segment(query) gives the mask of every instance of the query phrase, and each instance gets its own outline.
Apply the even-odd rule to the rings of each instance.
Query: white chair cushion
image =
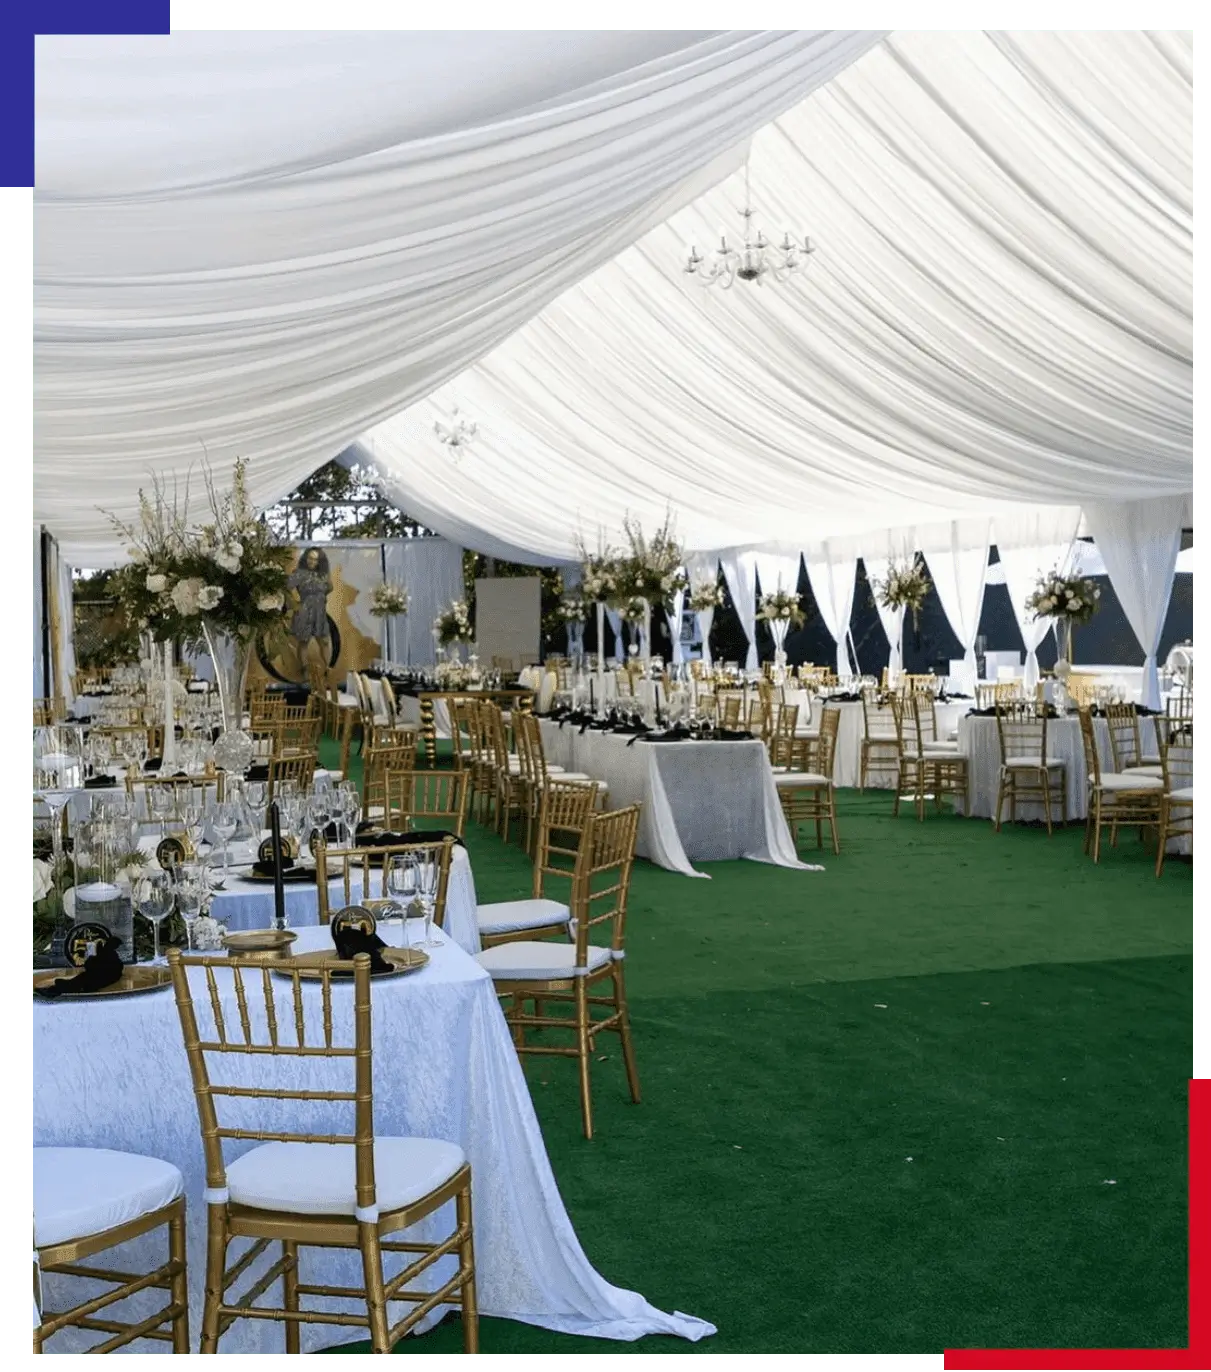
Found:
[[[1004,766],[1008,768],[1038,768],[1042,765],[1038,757],[1019,756],[1006,758]],[[1045,765],[1049,768],[1053,768],[1065,765],[1062,759],[1048,758]]]
[[[478,905],[477,910],[477,923],[481,935],[489,935],[567,923],[571,919],[569,906],[543,897]]]
[[[927,754],[931,752],[957,752],[959,746],[957,741],[953,740],[934,739],[925,741],[923,751]]]
[[[58,1147],[33,1149],[33,1194],[36,1247],[44,1247],[101,1233],[119,1227],[161,1209],[183,1194],[183,1176],[173,1164],[156,1158],[105,1149]]]
[[[227,1166],[227,1184],[231,1202],[258,1208],[300,1214],[353,1216],[356,1205],[355,1151],[353,1145],[291,1142],[270,1142],[251,1149]],[[376,1202],[380,1212],[395,1211],[418,1200],[451,1178],[466,1161],[458,1145],[438,1139],[403,1137],[375,1137],[374,1146]]]
[[[789,787],[813,787],[826,786],[832,784],[830,778],[813,772],[799,772],[779,771],[774,774],[775,783],[778,788]]]
[[[1193,799],[1193,786],[1176,789],[1169,793],[1169,799],[1187,803],[1192,803]]]
[[[1154,763],[1144,763],[1137,765],[1128,767],[1129,775],[1141,774],[1159,777],[1163,777],[1163,766],[1158,762]]]
[[[818,728],[802,727],[797,727],[794,731],[794,737],[804,739],[815,740],[819,740],[819,732]]]
[[[526,981],[561,980],[585,974],[575,966],[576,945],[533,941],[513,941],[486,949],[477,955],[477,961],[497,980],[517,980]],[[588,951],[588,971],[594,971],[610,961],[610,950],[592,946]]]
[[[1143,773],[1101,773],[1101,786],[1103,790],[1134,791],[1161,790],[1163,786],[1163,779]],[[1091,774],[1089,780],[1092,785],[1095,779]]]

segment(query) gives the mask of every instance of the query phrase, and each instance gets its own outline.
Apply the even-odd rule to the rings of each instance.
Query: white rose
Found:
[[[240,555],[229,549],[222,549],[215,553],[214,560],[221,568],[230,573],[237,573],[240,568]]]
[[[280,592],[265,594],[258,598],[257,605],[258,610],[269,612],[282,609],[284,604],[284,597]]]
[[[1080,610],[1083,602],[1079,597],[1073,597],[1069,603],[1069,610]]]
[[[167,577],[163,574],[149,574],[146,579],[145,586],[148,591],[157,594],[164,592],[167,587]]]
[[[172,589],[171,598],[174,606],[181,615],[190,616],[197,613],[199,606],[199,594],[202,588],[202,582],[197,578],[187,578],[178,582]]]
[[[51,864],[45,860],[34,858],[33,863],[33,901],[43,900],[50,892],[52,888],[52,871]]]
[[[63,892],[62,899],[63,908],[65,917],[74,922],[76,903],[76,891],[74,885]]]
[[[1038,607],[1040,612],[1045,614],[1050,613],[1055,603],[1051,597],[1044,597],[1039,603]]]
[[[199,608],[204,611],[214,610],[224,596],[223,588],[213,585],[207,585],[202,587],[198,593],[197,600]]]

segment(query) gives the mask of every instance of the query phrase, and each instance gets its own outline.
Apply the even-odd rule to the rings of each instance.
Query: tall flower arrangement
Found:
[[[676,594],[688,588],[688,579],[684,570],[684,550],[673,534],[669,516],[652,536],[646,536],[638,523],[628,518],[623,523],[629,547],[620,562],[618,579],[620,596],[626,599],[639,597],[651,604],[671,604]]]
[[[802,626],[805,621],[805,616],[800,606],[798,594],[779,589],[762,595],[757,618],[767,621],[772,627],[776,624],[792,625],[797,628]]]
[[[407,613],[409,599],[406,589],[402,584],[385,581],[374,587],[370,595],[369,612],[378,619]]]
[[[705,577],[692,582],[688,597],[688,608],[696,613],[714,610],[722,606],[724,599],[722,588],[719,586],[717,577],[710,578]]]
[[[434,621],[434,632],[440,645],[445,646],[463,642],[471,642],[474,638],[474,629],[471,623],[466,601],[456,600],[440,613]]]
[[[919,615],[932,584],[927,574],[924,562],[919,558],[914,558],[912,562],[897,564],[889,561],[886,575],[882,580],[874,579],[873,588],[881,605],[889,609],[906,609],[912,611],[914,630],[919,628]]]
[[[590,554],[581,547],[582,576],[580,589],[587,602],[613,604],[619,592],[619,559],[609,549],[603,548],[596,554]]]
[[[1063,577],[1056,568],[1040,578],[1024,605],[1034,619],[1049,617],[1068,619],[1075,624],[1086,624],[1098,610],[1101,592],[1092,579],[1076,576]]]

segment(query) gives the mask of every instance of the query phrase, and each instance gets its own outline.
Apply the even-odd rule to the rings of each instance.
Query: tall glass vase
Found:
[[[645,598],[643,602],[642,637],[640,647],[640,652],[645,669],[650,666],[651,658],[651,650],[652,610],[651,601]]]
[[[769,626],[775,644],[774,662],[776,667],[785,668],[787,657],[784,646],[790,627],[790,619],[770,619]]]
[[[244,695],[246,679],[251,656],[252,643],[236,637],[217,626],[203,622],[203,634],[213,667],[222,716],[222,725],[214,746],[215,764],[228,773],[243,775],[250,766],[255,752],[252,738],[243,728]]]
[[[1073,621],[1067,617],[1057,617],[1053,623],[1057,647],[1057,657],[1054,669],[1056,687],[1054,704],[1059,713],[1063,714],[1069,706],[1068,681],[1072,666],[1073,642]]]
[[[714,617],[714,609],[705,609],[697,612],[702,649],[702,663],[705,668],[711,668],[712,662],[709,639]]]

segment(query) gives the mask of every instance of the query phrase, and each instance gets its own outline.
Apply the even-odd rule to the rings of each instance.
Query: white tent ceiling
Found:
[[[558,300],[463,376],[363,437],[402,505],[441,531],[488,552],[568,558],[602,528],[615,537],[626,512],[654,525],[670,507],[689,546],[702,549],[774,542],[792,547],[888,527],[988,514],[996,531],[1049,506],[1184,493],[1191,489],[1192,41],[1186,34],[1102,33],[897,33],[753,139],[750,171],[757,222],[771,234],[808,231],[819,245],[805,283],[705,291],[678,271],[686,244],[710,245],[722,224],[734,233],[743,192],[739,174],[703,195]],[[432,431],[456,403],[480,432],[456,469]]]
[[[152,471],[171,481],[208,452],[219,477],[239,453],[250,459],[253,495],[267,502],[283,495],[367,428],[428,393],[490,350],[548,303],[724,174],[714,162],[878,41],[878,32],[175,33],[170,36],[38,37],[36,44],[35,347],[35,513],[77,563],[93,565],[116,550],[102,507],[128,515]]]

